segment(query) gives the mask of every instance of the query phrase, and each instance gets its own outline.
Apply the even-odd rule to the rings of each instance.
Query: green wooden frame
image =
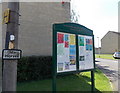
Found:
[[[95,63],[95,57],[94,42],[94,38],[93,31],[84,26],[80,25],[81,24],[71,23],[62,23],[58,24],[53,24],[53,64],[52,69],[53,67],[52,71],[53,81],[52,85],[53,83],[52,87],[53,85],[53,92],[55,93],[56,91],[56,76],[58,75],[72,73],[76,73],[88,71],[91,71],[91,77],[92,87],[92,91],[94,91],[94,79]],[[76,63],[77,69],[76,71],[72,71],[66,72],[57,73],[57,32],[61,32],[71,34],[75,34],[76,36]],[[80,35],[91,36],[93,40],[93,63],[94,67],[93,69],[79,70],[79,59],[77,55],[79,55],[78,46],[78,35]]]

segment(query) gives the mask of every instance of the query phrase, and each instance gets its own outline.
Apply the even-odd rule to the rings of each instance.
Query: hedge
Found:
[[[31,56],[29,57],[22,57],[18,62],[17,78],[18,82],[29,81],[34,80],[38,80],[42,79],[51,78],[52,74],[51,71],[52,73],[51,69],[52,71],[52,57],[50,56]]]

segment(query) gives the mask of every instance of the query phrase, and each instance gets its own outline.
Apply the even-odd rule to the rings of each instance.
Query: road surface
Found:
[[[106,75],[109,79],[113,86],[113,90],[116,91],[117,91],[119,90],[118,86],[118,79],[119,81],[118,76],[118,60],[113,60],[103,59],[97,58],[96,61],[96,66],[102,70],[105,75],[106,73]],[[119,91],[119,92],[120,92],[120,91]]]

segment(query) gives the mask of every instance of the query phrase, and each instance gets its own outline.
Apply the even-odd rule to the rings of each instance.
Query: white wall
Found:
[[[22,16],[20,18],[20,24],[19,35],[19,39],[18,44],[19,42],[19,48],[23,51],[23,55],[25,56],[36,55],[52,55],[52,25],[55,23],[59,23],[70,22],[70,3],[68,2],[63,5],[62,4],[61,2],[36,2],[32,3],[28,2],[26,3],[20,3],[20,13]],[[5,33],[3,33],[4,39],[3,37],[3,41],[5,41]],[[6,3],[3,7],[5,8],[6,7]],[[3,29],[6,29],[4,24]]]
[[[118,51],[118,34],[110,32],[109,32],[102,38],[101,43],[101,53],[105,53],[106,54],[111,53],[115,53],[113,52]]]

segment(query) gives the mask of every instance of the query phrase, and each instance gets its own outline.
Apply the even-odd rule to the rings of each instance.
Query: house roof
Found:
[[[119,35],[120,35],[120,32],[108,31]]]
[[[117,34],[120,35],[120,32],[110,31],[108,31],[101,40],[109,33]]]

